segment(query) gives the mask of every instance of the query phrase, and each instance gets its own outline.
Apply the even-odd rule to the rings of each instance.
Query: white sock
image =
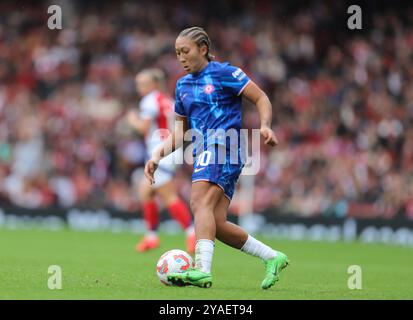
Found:
[[[200,239],[196,242],[195,251],[195,268],[202,271],[203,272],[210,273],[211,271],[211,267],[214,248],[214,241],[207,239]]]
[[[146,232],[146,237],[150,239],[154,239],[158,238],[158,235],[156,231],[150,230]]]
[[[187,237],[193,234],[194,232],[194,227],[191,223],[191,225],[185,229],[185,232]]]
[[[241,249],[241,251],[245,252],[246,253],[260,258],[264,260],[267,260],[273,258],[277,256],[277,251],[274,250],[260,241],[256,239],[250,235],[248,235],[248,239],[247,240]]]

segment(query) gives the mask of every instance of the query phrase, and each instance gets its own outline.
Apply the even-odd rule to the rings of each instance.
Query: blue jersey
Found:
[[[230,65],[229,63],[209,62],[207,66],[200,72],[196,74],[189,74],[179,79],[176,86],[175,99],[175,112],[181,116],[187,117],[189,127],[197,133],[202,134],[204,151],[209,145],[216,144],[226,145],[228,138],[224,133],[231,129],[235,130],[240,138],[239,131],[242,125],[241,108],[241,93],[248,83],[250,79],[241,69]],[[194,156],[196,153],[197,144],[194,147]],[[211,130],[216,130],[212,136]],[[240,145],[239,139],[236,144]]]
[[[192,177],[192,182],[201,181],[209,181],[219,186],[230,200],[234,193],[236,183],[244,165],[242,153],[244,137],[239,134],[242,125],[241,108],[242,99],[241,95],[242,91],[248,84],[249,78],[242,70],[227,63],[209,62],[207,66],[200,72],[196,74],[189,74],[179,79],[176,86],[175,109],[176,114],[187,117],[189,128],[193,130],[192,137],[194,144],[194,155],[196,159],[194,163],[194,171]],[[225,163],[219,162],[224,157]],[[235,154],[236,164],[233,160]],[[225,154],[220,158],[219,154]]]

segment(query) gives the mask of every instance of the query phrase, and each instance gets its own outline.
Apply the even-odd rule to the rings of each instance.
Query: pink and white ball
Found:
[[[184,272],[190,268],[194,267],[194,262],[191,256],[186,252],[182,250],[177,249],[173,249],[164,253],[160,258],[157,263],[156,269],[157,271],[157,275],[160,281],[166,285],[173,285],[167,279],[168,274],[173,273],[179,273]]]

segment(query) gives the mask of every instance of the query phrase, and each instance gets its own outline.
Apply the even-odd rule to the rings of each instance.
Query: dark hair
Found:
[[[211,42],[208,35],[203,28],[199,27],[190,27],[180,32],[179,36],[182,37],[187,37],[194,41],[198,46],[205,45],[207,48],[207,53],[205,57],[206,57],[208,61],[214,60],[215,56],[211,54],[210,53]]]

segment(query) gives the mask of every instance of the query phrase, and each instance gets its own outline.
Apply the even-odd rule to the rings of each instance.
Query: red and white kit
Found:
[[[173,130],[174,120],[175,115],[174,110],[174,101],[159,91],[155,90],[143,97],[140,103],[140,117],[146,119],[151,119],[151,124],[150,129],[145,137],[145,141],[147,150],[147,156],[149,159],[152,153]],[[172,180],[176,169],[176,165],[182,163],[182,150],[180,149],[171,154],[160,161],[158,169],[155,172],[155,181],[154,188],[159,187]]]

